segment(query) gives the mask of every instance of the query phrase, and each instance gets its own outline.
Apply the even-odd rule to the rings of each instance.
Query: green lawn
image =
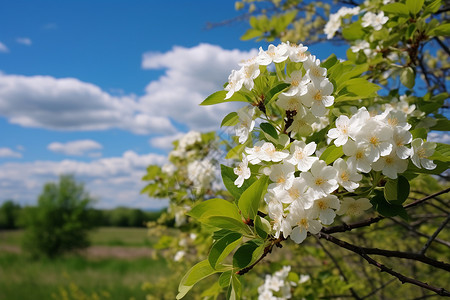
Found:
[[[142,287],[144,283],[156,282],[159,278],[169,273],[166,261],[158,258],[152,258],[150,248],[154,241],[147,236],[147,230],[143,228],[101,228],[91,232],[92,248],[104,253],[100,256],[92,256],[89,251],[82,255],[70,255],[54,260],[43,259],[39,260],[32,260],[20,250],[21,239],[24,231],[0,231],[0,299],[10,300],[71,299],[83,300],[100,299],[145,299],[145,295],[151,293],[151,289],[144,290]],[[120,252],[122,256],[115,256],[114,252]],[[112,253],[112,257],[107,257]]]

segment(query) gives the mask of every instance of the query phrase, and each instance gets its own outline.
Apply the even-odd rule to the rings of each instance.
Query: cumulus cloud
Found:
[[[180,139],[185,133],[177,133],[177,134],[165,136],[161,136],[155,137],[149,140],[149,144],[153,147],[155,148],[169,150],[173,148],[173,141]]]
[[[67,155],[78,156],[82,156],[88,154],[93,154],[97,155],[98,152],[91,153],[92,150],[99,150],[103,148],[102,145],[95,141],[91,140],[76,140],[78,141],[73,141],[65,143],[54,142],[48,145],[47,149],[54,152],[63,154]]]
[[[22,156],[22,154],[13,150],[12,149],[3,147],[4,148],[0,148],[0,159],[1,157],[6,158],[21,158]]]
[[[12,123],[27,127],[45,128],[55,130],[73,130],[82,131],[118,128],[138,134],[163,134],[172,135],[176,133],[174,123],[183,124],[186,128],[205,131],[217,129],[221,119],[231,110],[237,109],[242,103],[226,103],[216,106],[200,107],[199,104],[210,94],[221,89],[232,69],[238,68],[238,63],[255,55],[256,51],[227,50],[210,44],[201,44],[191,48],[176,47],[165,53],[148,52],[143,55],[142,68],[147,69],[164,69],[165,73],[158,79],[149,83],[145,89],[146,94],[141,97],[133,95],[113,95],[104,91],[96,85],[73,78],[56,78],[49,76],[27,76],[0,74],[0,115],[5,117]]]
[[[138,134],[160,133],[165,132],[172,133],[176,131],[168,118],[159,116],[152,116],[139,112],[138,105],[134,96],[114,97],[103,91],[98,86],[72,78],[65,78],[59,79],[49,76],[25,76],[0,74],[0,114],[8,118],[11,123],[27,127],[33,127],[57,130],[75,130],[79,131],[96,130],[104,130],[114,128],[119,128]]]
[[[18,37],[17,39],[16,37],[16,42],[23,45],[30,46],[32,45],[32,42],[30,38],[24,37]]]
[[[0,53],[8,53],[9,51],[8,47],[4,44],[1,42],[0,43]]]
[[[438,142],[441,143],[450,144],[450,134],[446,132],[441,132],[433,131],[428,134],[428,141]]]
[[[154,154],[140,155],[132,151],[126,151],[122,156],[118,157],[103,158],[89,162],[81,162],[73,160],[64,160],[59,162],[51,161],[40,161],[21,163],[7,163],[0,165],[0,188],[2,192],[2,199],[13,199],[22,204],[35,204],[44,184],[49,181],[56,181],[61,174],[74,174],[77,180],[84,182],[87,190],[98,199],[96,206],[103,208],[112,208],[120,205],[145,208],[160,208],[166,206],[168,201],[152,200],[144,195],[140,195],[140,190],[146,185],[141,180],[147,166],[151,164],[162,165],[166,160],[165,156]]]
[[[251,51],[227,50],[215,45],[205,44],[201,44],[191,48],[175,47],[170,51],[163,53],[148,52],[143,55],[142,68],[147,69],[166,69],[165,74],[157,80],[150,83],[146,88],[146,94],[139,99],[142,111],[149,113],[158,106],[158,113],[172,118],[177,121],[188,125],[189,129],[202,130],[202,131],[218,129],[221,119],[231,110],[243,105],[238,103],[226,103],[214,106],[200,107],[199,104],[210,94],[221,89],[232,69],[237,69],[240,61],[248,59],[257,54],[256,50]]]

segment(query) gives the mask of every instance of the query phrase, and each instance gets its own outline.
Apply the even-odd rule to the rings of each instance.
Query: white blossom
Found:
[[[396,179],[398,177],[397,174],[402,173],[407,169],[408,165],[408,161],[405,159],[401,159],[395,154],[397,153],[392,153],[391,155],[385,156],[380,157],[376,162],[374,162],[372,166],[373,170],[378,171],[382,171],[382,174],[392,179]]]
[[[294,141],[291,145],[290,149],[291,155],[285,161],[291,164],[297,166],[298,170],[304,172],[308,171],[311,167],[314,162],[319,159],[316,157],[311,157],[314,153],[316,149],[316,143],[312,142],[308,144],[302,141]]]
[[[250,177],[251,173],[250,169],[248,167],[248,161],[246,156],[244,154],[243,157],[242,162],[239,163],[237,167],[233,169],[234,173],[239,176],[238,177],[234,182],[235,185],[239,188],[241,187],[244,182],[244,180],[248,179]]]
[[[358,182],[362,180],[362,175],[358,173],[356,169],[352,164],[348,164],[346,161],[339,157],[333,164],[333,166],[338,172],[337,176],[337,180],[338,184],[345,188],[347,191],[352,192],[360,186]]]
[[[436,164],[434,164],[432,160],[428,158],[433,155],[436,147],[436,143],[432,142],[425,142],[419,138],[415,138],[411,143],[412,148],[411,155],[411,159],[414,165],[420,168],[424,168],[430,170],[436,168]]]
[[[348,197],[344,197],[341,202],[340,209],[336,212],[338,215],[342,215],[347,214],[353,216],[361,215],[364,211],[372,207],[372,205],[368,199],[366,198],[360,198],[356,200],[354,198]]]
[[[311,111],[314,116],[319,117],[324,116],[327,112],[326,107],[333,105],[334,101],[334,97],[330,95],[333,91],[333,86],[331,82],[326,79],[322,79],[324,80],[314,82],[307,85],[307,92],[302,97],[302,101],[304,105],[311,108]]]
[[[312,164],[310,172],[302,172],[300,175],[305,181],[308,186],[309,186],[309,190],[315,198],[326,196],[338,188],[337,180],[336,179],[337,175],[337,171],[332,167],[326,165],[325,161],[317,160]]]
[[[238,110],[237,112],[239,120],[238,124],[235,127],[235,132],[236,134],[239,138],[239,143],[243,144],[247,141],[249,134],[253,129],[255,124],[255,121],[253,120],[254,112],[254,107],[250,107],[246,106]]]
[[[313,205],[311,209],[311,216],[318,217],[322,224],[329,225],[333,223],[336,215],[335,210],[339,209],[340,207],[339,199],[334,195],[328,195],[328,196],[315,200]]]

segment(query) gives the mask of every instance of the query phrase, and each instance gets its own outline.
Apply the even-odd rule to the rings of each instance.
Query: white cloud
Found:
[[[0,43],[0,53],[8,53],[9,51],[8,47],[4,44],[1,42]]]
[[[7,163],[0,165],[0,188],[2,192],[1,199],[13,199],[22,204],[35,204],[44,184],[49,181],[56,181],[60,174],[74,174],[77,180],[84,182],[86,187],[90,194],[98,199],[97,207],[110,208],[121,205],[133,207],[150,208],[158,208],[166,206],[168,201],[153,200],[144,195],[140,195],[140,190],[146,185],[141,179],[145,172],[146,167],[151,164],[162,165],[166,160],[165,156],[154,154],[140,155],[132,151],[127,151],[120,157],[103,158],[89,162],[81,162],[73,160],[64,160],[59,162],[49,161],[40,161],[21,163]]]
[[[155,148],[162,149],[171,150],[173,147],[173,141],[180,139],[185,133],[179,133],[172,135],[155,137],[150,139],[149,142],[150,145]]]
[[[441,132],[433,131],[428,134],[428,141],[431,141],[441,143],[450,144],[450,134],[446,132]]]
[[[167,117],[144,114],[139,111],[135,96],[114,97],[101,90],[98,86],[72,78],[57,79],[49,76],[25,76],[0,74],[0,114],[8,118],[11,123],[27,127],[33,127],[57,130],[74,130],[78,131],[99,130],[118,128],[130,131],[137,134],[164,133],[177,132]]]
[[[26,45],[27,46],[31,46],[32,44],[32,42],[30,38],[24,37],[18,37],[17,39],[16,37],[16,42],[20,44]]]
[[[22,156],[22,154],[13,150],[12,149],[3,147],[4,148],[0,148],[0,157],[18,158],[21,158]]]
[[[91,140],[76,140],[78,141],[73,141],[65,143],[53,142],[46,147],[51,151],[67,155],[78,156],[82,156],[88,154],[89,151],[92,156],[92,150],[99,150],[103,148],[102,145],[95,141]]]
[[[227,50],[215,45],[205,44],[201,44],[191,48],[175,47],[170,51],[163,53],[148,52],[143,55],[142,68],[147,69],[166,69],[166,73],[157,80],[150,83],[146,88],[146,94],[139,99],[141,110],[150,114],[157,106],[159,115],[167,116],[186,125],[191,129],[202,130],[201,131],[218,129],[222,118],[230,111],[243,105],[238,103],[228,103],[212,106],[202,107],[198,105],[210,94],[221,89],[232,69],[237,69],[240,61],[248,59],[257,54],[256,50],[251,51]]]

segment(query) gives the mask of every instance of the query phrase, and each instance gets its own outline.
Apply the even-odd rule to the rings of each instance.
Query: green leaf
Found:
[[[242,238],[242,234],[238,233],[232,232],[218,240],[214,243],[209,253],[208,260],[212,268],[215,269],[217,264],[223,261],[236,246],[241,242]]]
[[[269,90],[269,91],[266,96],[266,99],[265,104],[271,103],[273,101],[277,99],[279,94],[285,91],[290,85],[289,83],[281,82]]]
[[[268,123],[262,123],[261,122],[260,127],[264,132],[268,134],[275,139],[278,139],[278,133],[275,128],[274,128],[272,124]]]
[[[240,269],[245,268],[262,255],[260,248],[261,246],[264,247],[263,242],[260,240],[255,239],[247,242],[240,246],[236,251],[233,256],[233,267]]]
[[[254,223],[256,232],[261,238],[265,239],[270,232],[271,231],[271,227],[269,221],[257,215],[255,218]]]
[[[152,180],[158,175],[160,174],[161,170],[160,166],[152,165],[147,168],[147,174],[141,179],[145,181]]]
[[[414,16],[416,16],[421,10],[424,3],[424,0],[407,0],[406,2],[406,6],[407,6],[410,13]]]
[[[365,34],[365,33],[361,25],[361,21],[360,21],[352,23],[350,26],[348,26],[343,28],[342,33],[343,37],[346,39],[351,41],[363,39]]]
[[[413,35],[417,28],[417,25],[414,23],[413,23],[409,25],[407,30],[406,37],[408,39],[412,38]]]
[[[419,138],[426,139],[427,137],[427,130],[424,128],[417,128],[410,131],[412,135],[413,139]]]
[[[434,154],[430,157],[429,158],[429,159],[434,160],[438,160],[444,162],[450,162],[450,145],[441,143],[436,143],[436,146]]]
[[[238,176],[234,173],[233,168],[223,165],[221,165],[221,174],[223,182],[225,186],[230,193],[235,199],[239,199],[241,195],[252,183],[256,181],[255,177],[253,176],[243,182],[243,184],[239,189],[234,183]]]
[[[247,144],[248,140],[247,142],[243,144],[239,144],[230,150],[225,157],[227,159],[240,159],[240,157],[241,153],[246,149],[244,148],[248,146]]]
[[[236,232],[244,234],[250,234],[251,232],[247,225],[246,225],[241,221],[238,220],[234,218],[222,216],[212,216],[208,217],[199,219],[200,222],[207,225]]]
[[[326,163],[328,165],[335,161],[337,159],[344,155],[342,147],[343,146],[337,147],[333,144],[332,144],[324,151],[320,157],[320,160],[324,160]]]
[[[175,299],[182,299],[196,283],[205,278],[213,274],[219,272],[212,268],[207,260],[205,260],[198,263],[194,266],[185,274],[180,283],[178,289],[178,293]]]
[[[391,204],[398,205],[402,205],[407,199],[409,195],[410,191],[410,185],[408,180],[403,176],[399,175],[397,179],[388,179],[384,188],[384,196],[387,201]]]
[[[225,99],[227,92],[228,91],[219,91],[212,94],[205,99],[200,105],[212,105],[227,102],[232,102],[236,101],[245,102],[250,102],[247,97],[240,92],[235,92],[229,99]]]
[[[440,174],[446,171],[450,166],[450,162],[445,162],[437,160],[433,162],[437,165],[435,169],[431,170],[428,170],[423,168],[419,168],[414,165],[410,160],[409,162],[407,172],[425,174]]]
[[[241,211],[242,216],[247,220],[252,219],[253,220],[257,213],[261,200],[266,192],[268,183],[268,176],[261,176],[258,180],[254,182],[251,186],[244,191],[238,201],[238,206]]]
[[[342,87],[346,87],[347,91],[357,95],[362,99],[371,96],[377,91],[381,88],[381,87],[376,84],[370,82],[363,78],[352,78],[354,79],[347,80],[342,86]]]
[[[224,288],[228,287],[231,283],[232,275],[232,269],[221,274],[219,278],[219,283],[220,287]]]
[[[232,112],[230,113],[224,117],[223,121],[222,119],[221,127],[224,126],[232,126],[236,125],[239,121],[239,118],[237,113],[236,112]]]
[[[431,130],[440,131],[450,131],[450,120],[446,119],[437,119],[437,121],[436,125],[430,128]]]
[[[441,0],[436,0],[432,2],[427,6],[425,8],[423,14],[424,16],[428,14],[437,12],[439,9],[441,5]]]
[[[338,60],[335,54],[331,54],[326,60],[322,62],[320,66],[327,69],[331,68],[334,65],[338,62]]]
[[[234,274],[232,274],[231,280],[231,284],[228,289],[227,292],[227,300],[237,300],[241,299],[242,290],[242,286],[240,281],[238,277]]]
[[[442,24],[429,31],[428,34],[430,36],[450,36],[450,23],[445,23],[447,24]]]
[[[213,199],[207,200],[196,205],[190,210],[187,214],[192,217],[199,220],[213,216],[226,216],[234,219],[238,221],[242,220],[237,207],[232,203],[223,199],[215,198]]]
[[[370,201],[374,207],[375,210],[385,217],[393,217],[398,215],[399,216],[406,220],[409,218],[405,209],[402,205],[399,205],[391,204],[385,199],[382,191],[376,190],[375,191],[375,195]]]
[[[409,89],[411,89],[414,87],[415,83],[415,77],[414,70],[410,67],[405,67],[402,71],[400,76],[400,80],[403,85]]]
[[[253,28],[249,28],[240,38],[240,39],[245,41],[248,40],[259,37],[264,35],[265,34],[261,31]]]
[[[384,12],[396,14],[396,15],[408,17],[409,15],[409,10],[407,6],[405,4],[401,3],[392,3],[385,5],[381,8]]]

